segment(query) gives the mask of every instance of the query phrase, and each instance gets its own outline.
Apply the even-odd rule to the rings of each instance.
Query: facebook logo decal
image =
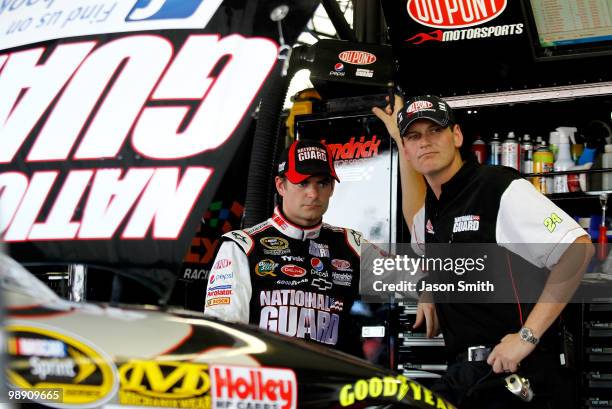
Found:
[[[187,18],[193,15],[205,0],[137,0],[134,6],[126,18],[126,21],[138,21]]]

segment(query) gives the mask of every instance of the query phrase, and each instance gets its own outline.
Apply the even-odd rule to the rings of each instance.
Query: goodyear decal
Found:
[[[341,406],[346,407],[365,400],[377,400],[387,401],[392,400],[401,401],[405,398],[411,399],[412,401],[425,403],[432,408],[441,409],[456,409],[454,406],[438,396],[434,395],[432,391],[421,385],[401,375],[394,377],[389,376],[385,377],[373,377],[369,379],[361,379],[352,384],[345,385],[341,388],[339,396],[339,402]]]
[[[44,328],[34,327],[29,324],[15,324],[7,326],[9,363],[6,371],[10,383],[16,387],[27,389],[63,388],[63,405],[88,408],[104,404],[114,395],[118,387],[116,370],[109,357],[92,345],[76,336]]]
[[[130,405],[164,407],[185,407],[210,408],[210,381],[207,365],[187,362],[167,361],[152,361],[132,360],[122,365],[119,370],[121,388],[119,394],[119,402],[123,405]]]

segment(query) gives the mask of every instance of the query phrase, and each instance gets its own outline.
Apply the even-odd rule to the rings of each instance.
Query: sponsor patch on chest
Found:
[[[476,215],[467,215],[454,218],[453,233],[469,231],[478,231],[480,226],[480,216]]]

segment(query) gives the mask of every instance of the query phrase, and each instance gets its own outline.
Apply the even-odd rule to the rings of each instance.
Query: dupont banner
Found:
[[[278,60],[278,26],[269,19],[269,2],[237,2],[193,1],[150,1],[94,2],[107,8],[99,12],[87,1],[14,1],[0,2],[1,47],[58,37],[89,34],[0,52],[0,236],[20,260],[81,262],[127,266],[178,266],[185,255],[197,227],[250,123],[252,111]],[[318,2],[302,0],[286,17],[285,41],[294,41]],[[68,31],[69,8],[82,7],[80,20],[94,21],[97,11],[100,22],[87,25],[79,21]],[[42,25],[44,11],[58,15],[57,30]],[[141,29],[160,28],[163,21],[170,28],[201,27],[192,29],[133,32]],[[16,20],[33,22],[22,24],[21,36],[15,29]],[[121,31],[121,33],[98,35],[92,34]]]
[[[400,82],[406,92],[412,95],[420,93],[435,93],[446,96],[503,91],[609,80],[611,75],[605,67],[610,61],[612,27],[610,23],[608,7],[598,0],[575,1],[565,0],[382,0],[386,20],[389,26],[394,52],[400,63]],[[564,41],[550,42],[550,38]]]

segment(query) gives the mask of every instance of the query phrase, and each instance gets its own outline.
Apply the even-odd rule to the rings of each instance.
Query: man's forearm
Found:
[[[595,251],[589,237],[585,235],[577,239],[568,248],[555,266],[551,271],[548,279],[539,300],[529,315],[527,321],[523,324],[532,330],[535,336],[540,338],[558,317],[572,297],[579,286],[583,276]]]
[[[399,154],[400,175],[402,196],[402,213],[406,223],[410,228],[412,225],[414,216],[424,204],[426,189],[425,181],[422,175],[417,172],[412,166],[406,157],[403,151],[402,146],[398,146]]]

